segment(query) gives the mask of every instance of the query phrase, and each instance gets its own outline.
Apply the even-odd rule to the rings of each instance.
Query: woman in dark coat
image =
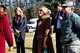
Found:
[[[54,53],[54,51],[52,41],[50,34],[51,34],[51,19],[49,15],[48,14],[48,9],[46,7],[42,6],[38,8],[38,12],[39,18],[37,22],[37,25],[35,35],[33,41],[33,51],[31,52],[36,53],[44,53],[44,48],[46,48],[47,53]]]
[[[17,7],[15,10],[15,15],[13,19],[13,27],[15,39],[17,48],[17,53],[20,53],[20,49],[21,49],[21,53],[25,53],[25,44],[24,46],[25,40],[25,34],[26,22],[26,17],[24,15],[22,10],[20,9],[22,8]]]
[[[13,44],[13,40],[12,33],[10,28],[10,24],[9,23],[7,14],[5,12],[5,6],[1,5],[0,6],[0,53],[5,53],[5,40],[6,40],[10,48],[12,48]]]

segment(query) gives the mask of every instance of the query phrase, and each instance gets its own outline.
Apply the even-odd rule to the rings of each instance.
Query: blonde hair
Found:
[[[39,6],[38,9],[40,9],[40,7],[45,14],[48,12],[48,8],[44,6]]]
[[[44,12],[44,16],[43,14],[42,19],[46,19],[46,18],[50,17],[51,12],[48,8],[44,6],[40,6],[38,9],[39,10],[40,9]]]
[[[20,7],[16,7],[15,10],[15,15],[17,15],[16,10],[19,10],[20,12],[20,16],[23,17],[24,15],[24,14],[21,8]]]

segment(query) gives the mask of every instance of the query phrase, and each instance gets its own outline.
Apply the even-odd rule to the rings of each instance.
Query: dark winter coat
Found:
[[[47,39],[46,43],[47,45],[47,52],[50,53],[54,53],[54,51],[52,41],[50,34],[51,34],[51,19],[49,18],[45,18],[47,19],[38,19],[37,24],[35,35],[33,41],[33,51],[31,52],[36,53],[43,53],[44,49],[43,45],[45,34],[45,32],[48,28],[50,31],[47,36],[48,36]],[[41,22],[40,24],[38,23]]]

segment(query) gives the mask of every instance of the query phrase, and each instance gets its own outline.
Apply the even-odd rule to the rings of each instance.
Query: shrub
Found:
[[[80,17],[80,3],[79,5],[75,7],[74,12],[78,14]]]

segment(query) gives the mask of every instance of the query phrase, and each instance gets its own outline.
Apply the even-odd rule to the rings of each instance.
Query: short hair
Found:
[[[4,5],[0,5],[0,8],[1,6],[4,10],[5,12],[6,8]]]
[[[61,6],[61,4],[58,0],[58,2],[54,2],[53,5],[54,8],[57,8],[57,6]]]

